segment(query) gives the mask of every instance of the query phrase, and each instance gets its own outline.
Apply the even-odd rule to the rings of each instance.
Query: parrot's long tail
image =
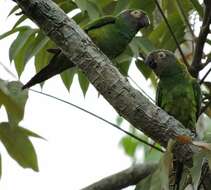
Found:
[[[62,52],[58,50],[57,52],[53,50],[54,51],[50,51],[51,53],[53,52],[54,54],[53,58],[50,60],[49,64],[40,71],[25,84],[22,88],[22,89],[29,88],[34,85],[42,82],[58,74],[59,74],[64,71],[75,66],[73,62],[71,62]]]
[[[184,164],[183,163],[179,161],[175,161],[174,166],[175,164],[175,173],[176,171],[175,176],[175,181],[173,190],[179,190],[180,188],[180,183],[182,176]]]

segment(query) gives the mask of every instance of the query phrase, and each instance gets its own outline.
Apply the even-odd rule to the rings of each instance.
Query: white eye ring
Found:
[[[141,12],[137,10],[135,10],[130,13],[133,17],[138,18],[141,16]]]
[[[159,55],[159,58],[163,59],[164,57],[165,59],[166,55],[164,52],[159,52],[158,57]]]

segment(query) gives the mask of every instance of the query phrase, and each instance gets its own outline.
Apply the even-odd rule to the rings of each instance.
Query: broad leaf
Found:
[[[27,16],[26,15],[22,15],[17,21],[13,27],[12,29],[14,29],[20,24],[27,19]]]
[[[68,91],[70,90],[71,85],[73,81],[74,76],[76,72],[76,68],[73,68],[69,69],[61,73],[60,75],[64,84]]]
[[[23,39],[24,42],[25,43],[21,45],[21,43],[19,42],[17,42],[17,49],[14,49],[12,57],[12,59],[14,59],[14,61],[16,69],[17,72],[19,77],[20,77],[22,73],[29,58],[27,55],[27,52],[32,48],[34,40],[35,40],[35,35],[37,31],[36,30],[32,30],[29,35],[28,37],[27,35],[27,39]],[[13,56],[14,56],[16,57],[13,58]],[[19,46],[20,44],[21,46]]]
[[[120,142],[120,144],[123,148],[123,149],[126,154],[127,155],[131,157],[134,157],[135,155],[136,150],[139,144],[139,142],[131,137],[127,136],[125,137],[123,137]]]
[[[31,142],[26,134],[18,127],[12,127],[8,124],[10,123],[0,123],[0,139],[1,141],[4,145],[9,155],[15,160],[24,168],[30,168],[34,170],[34,171],[38,171],[38,165],[36,153],[34,148]]]
[[[200,17],[202,18],[203,16],[203,9],[198,0],[190,0],[190,1],[193,5],[197,11]]]
[[[23,119],[24,113],[25,104],[27,100],[28,96],[28,92],[26,90],[24,91],[21,89],[22,85],[20,82],[14,81],[10,82],[6,82],[2,80],[0,80],[0,105],[4,105],[6,109],[11,126],[12,125],[16,125]]]
[[[82,72],[83,71],[78,70],[78,77],[80,86],[84,96],[85,97],[87,91],[89,86],[89,82],[87,78]]]
[[[27,41],[31,36],[36,35],[34,34],[38,31],[37,30],[29,28],[27,28],[24,30],[19,31],[19,33],[16,39],[15,39],[10,47],[9,52],[9,58],[11,62],[20,52],[20,51],[24,46]]]
[[[99,11],[98,6],[97,8],[96,4],[89,0],[75,0],[75,2],[77,5],[81,10],[82,11],[87,11],[89,16],[91,20],[98,18],[102,15],[101,14]]]

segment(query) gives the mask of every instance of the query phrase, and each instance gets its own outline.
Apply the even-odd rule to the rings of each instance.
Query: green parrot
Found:
[[[132,9],[128,9],[123,11],[116,16],[105,16],[89,23],[83,27],[84,30],[89,36],[92,40],[110,59],[114,59],[123,52],[136,34],[140,29],[144,27],[149,25],[149,20],[146,14],[142,10]],[[48,65],[35,75],[28,83],[23,86],[23,89],[28,88],[36,84],[44,81],[55,75],[60,73],[65,70],[74,66],[74,64],[64,55],[60,49],[53,49],[49,51],[55,54]]]
[[[159,79],[159,81],[156,93],[156,104],[164,110],[169,114],[173,116],[179,121],[187,128],[191,130],[196,135],[196,129],[195,131],[196,123],[200,113],[201,101],[201,92],[200,87],[196,79],[191,76],[186,67],[186,66],[178,61],[172,52],[166,50],[160,49],[162,50],[156,50],[150,53],[146,58],[145,63],[152,69]],[[184,166],[182,162],[176,161],[174,165],[176,169],[175,184],[176,189],[179,190],[179,184],[182,176],[183,170],[183,166]]]

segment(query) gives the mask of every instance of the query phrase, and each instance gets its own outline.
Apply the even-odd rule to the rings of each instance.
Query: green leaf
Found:
[[[10,123],[0,123],[0,139],[1,141],[4,145],[8,153],[12,158],[18,162],[18,164],[24,168],[30,168],[34,170],[34,171],[38,171],[38,165],[36,153],[34,148],[31,142],[26,134],[22,132],[18,126],[16,127],[12,127],[8,124]]]
[[[112,1],[114,0],[99,0],[101,1],[97,0],[90,0],[90,2],[94,3],[98,8],[99,11],[101,15],[110,14],[113,12],[115,5],[116,2]],[[111,10],[108,10],[109,9]]]
[[[40,49],[40,50],[35,56],[35,64],[36,72],[38,72],[47,65],[49,64],[49,62],[53,56],[53,54],[48,52],[47,53],[47,49],[55,47],[55,46],[53,42],[49,40],[44,46],[44,47]]]
[[[0,80],[0,105],[4,105],[6,109],[11,126],[12,125],[16,125],[23,119],[24,113],[25,104],[27,100],[28,96],[28,91],[23,91],[21,88],[23,85],[19,82],[18,81],[6,82],[2,80]]]
[[[31,41],[30,48],[28,48],[25,54],[25,62],[27,62],[40,51],[41,51],[42,48],[48,43],[49,39],[42,31],[39,31],[37,35],[34,39],[32,43]]]
[[[13,50],[15,51],[12,52],[12,59],[14,59],[15,66],[19,77],[20,77],[23,71],[28,60],[26,59],[28,58],[26,54],[27,54],[28,51],[32,46],[35,39],[35,36],[36,30],[34,30],[30,32],[30,34],[26,37],[28,38],[23,39],[24,43],[22,45],[20,41],[18,42],[19,41],[15,42],[20,44],[14,45],[18,48]],[[13,57],[14,56],[16,57]]]
[[[191,175],[192,177],[194,189],[198,189],[196,188],[198,187],[201,175],[201,169],[203,164],[204,158],[204,154],[200,153],[196,153],[198,154],[194,154],[193,159],[193,166],[190,170]]]
[[[83,71],[78,70],[78,77],[80,86],[84,96],[84,98],[86,94],[89,86],[89,82],[87,78],[82,72]]]
[[[160,160],[158,167],[153,174],[149,176],[143,180],[137,185],[135,190],[169,190],[169,174],[172,163],[173,157],[172,151],[174,143],[175,143],[174,141],[170,140],[168,144],[168,146],[166,152],[165,152]]]
[[[146,80],[147,79],[150,77],[150,76],[152,72],[152,71],[148,66],[144,64],[144,61],[138,59],[138,60],[135,61],[136,66],[141,73],[142,73]]]
[[[155,149],[151,148],[151,149],[145,152],[145,161],[148,162],[157,162],[155,161],[160,160],[163,154]]]
[[[77,5],[81,10],[82,11],[87,11],[90,18],[92,20],[99,18],[101,16],[100,11],[96,5],[95,3],[94,3],[89,0],[75,0],[75,2]]]
[[[148,15],[152,14],[153,11],[156,7],[154,0],[131,0],[133,1],[129,1],[129,8],[142,9],[140,10],[146,11]]]
[[[46,139],[36,133],[30,130],[19,126],[19,128],[18,128],[21,133],[29,137],[33,137],[38,138],[45,140]]]
[[[156,49],[156,48],[152,42],[147,38],[145,37],[141,37],[137,36],[134,38],[133,39],[129,45],[133,52],[135,56],[135,57],[139,57],[139,54],[140,52],[145,56],[151,52],[152,51]]]
[[[22,49],[29,38],[37,32],[37,30],[29,28],[26,28],[26,30],[21,30],[18,35],[16,39],[13,42],[10,47],[9,52],[9,56],[10,62],[19,54],[21,49]]]
[[[14,29],[20,24],[28,18],[26,15],[22,15],[15,24],[12,29]]]
[[[127,155],[133,158],[135,155],[136,150],[139,144],[140,143],[136,140],[128,136],[126,136],[122,138],[120,142],[120,144],[126,154]]]
[[[17,32],[23,32],[32,28],[28,26],[22,26],[17,28],[16,28],[4,33],[1,35],[0,36],[0,40],[9,36],[10,35],[11,35]]]
[[[58,4],[61,9],[66,13],[68,13],[77,8],[77,6],[74,2],[69,0],[64,0],[66,1],[63,1],[59,3]]]
[[[173,51],[175,51],[177,47],[175,42],[170,33],[164,21],[163,21],[150,33],[149,38],[149,40],[158,48],[167,49]],[[179,14],[179,13],[176,12],[174,13],[168,17],[168,21],[179,43],[185,42],[184,41],[185,29],[185,27],[184,23]]]
[[[190,0],[190,1],[193,5],[201,18],[203,17],[203,9],[198,0]]]
[[[127,8],[128,8],[129,4],[128,6],[129,2],[129,0],[121,0],[117,1],[117,2],[114,13],[115,15],[119,13],[123,10]]]
[[[8,15],[8,17],[19,9],[19,6],[17,5],[15,5],[11,10]]]
[[[61,73],[60,75],[64,84],[68,91],[70,90],[71,85],[73,81],[74,76],[76,72],[76,68],[73,68],[69,69]]]

